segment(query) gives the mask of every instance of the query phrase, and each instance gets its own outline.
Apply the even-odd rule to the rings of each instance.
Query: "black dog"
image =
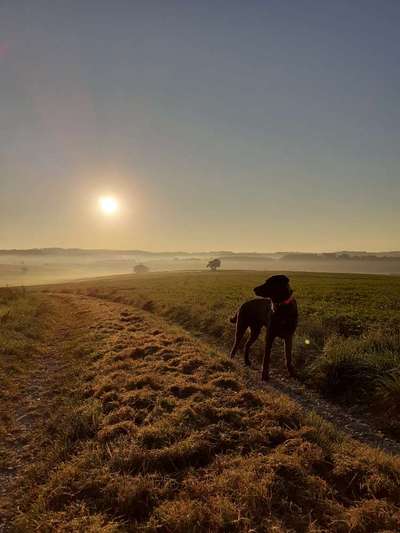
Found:
[[[271,351],[273,343],[276,337],[280,337],[284,340],[285,348],[286,366],[290,375],[294,376],[295,374],[292,362],[292,352],[293,336],[297,327],[298,321],[298,311],[296,301],[289,283],[289,278],[283,275],[276,275],[268,278],[264,284],[259,286],[254,289],[255,294],[264,298],[270,298],[273,303],[273,312],[270,325],[267,332],[264,360],[263,359],[262,378],[265,381],[269,379],[269,371]]]

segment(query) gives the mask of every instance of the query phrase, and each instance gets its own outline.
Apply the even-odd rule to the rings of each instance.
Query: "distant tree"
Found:
[[[136,274],[141,273],[145,273],[149,272],[150,269],[146,266],[142,264],[139,264],[134,266],[133,270]]]
[[[212,271],[216,271],[220,266],[221,268],[221,260],[217,258],[216,259],[210,260],[208,264],[207,263],[207,268],[208,268]]]

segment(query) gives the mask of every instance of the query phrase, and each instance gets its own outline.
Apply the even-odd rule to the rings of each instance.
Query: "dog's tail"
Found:
[[[238,313],[237,313],[229,319],[232,324],[235,324],[237,321],[238,317]]]

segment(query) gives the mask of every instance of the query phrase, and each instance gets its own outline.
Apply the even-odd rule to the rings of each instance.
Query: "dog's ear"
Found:
[[[264,297],[265,295],[266,287],[266,283],[263,283],[265,284],[255,287],[253,290],[256,296]]]

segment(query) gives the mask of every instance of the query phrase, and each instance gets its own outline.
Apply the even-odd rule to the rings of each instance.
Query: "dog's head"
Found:
[[[275,303],[279,303],[284,301],[290,297],[293,291],[290,286],[288,277],[284,275],[274,275],[267,279],[264,284],[261,285],[254,288],[254,293],[258,296],[265,298],[270,298]]]

